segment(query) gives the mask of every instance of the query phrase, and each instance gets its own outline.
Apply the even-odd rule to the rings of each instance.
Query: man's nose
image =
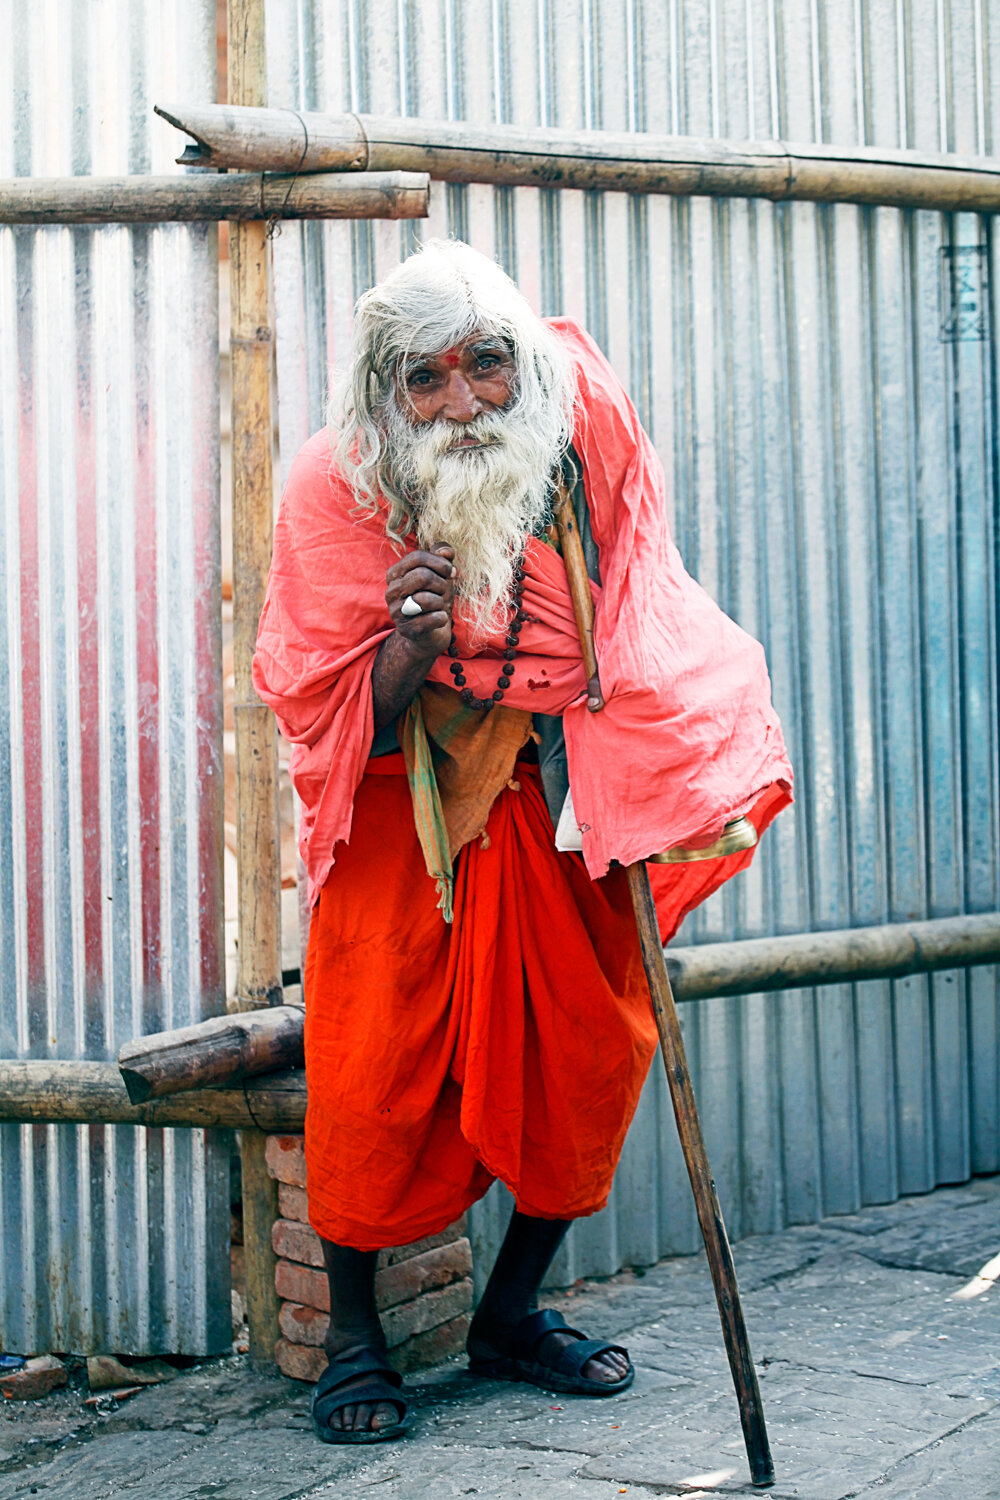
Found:
[[[474,389],[469,379],[458,370],[450,373],[441,414],[446,420],[465,423],[471,421],[485,410],[485,405]]]

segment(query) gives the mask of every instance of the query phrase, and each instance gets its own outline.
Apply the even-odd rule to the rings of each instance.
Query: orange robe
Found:
[[[573,1218],[603,1207],[656,1043],[656,1032],[623,870],[592,882],[579,855],[557,854],[537,767],[518,763],[515,776],[493,805],[483,838],[465,845],[455,864],[455,920],[443,923],[434,886],[426,875],[401,753],[371,760],[357,790],[352,840],[342,847],[314,910],[305,972],[307,1065],[309,1082],[306,1144],[311,1221],[322,1237],[363,1250],[408,1242],[445,1228],[499,1177],[510,1187],[521,1210],[537,1217]]]
[[[473,839],[455,860],[454,923],[444,923],[418,841],[402,755],[373,761],[372,670],[379,646],[393,630],[384,597],[386,571],[395,559],[381,513],[361,518],[323,432],[306,444],[293,465],[276,526],[271,574],[258,637],[253,681],[292,745],[290,769],[302,806],[300,845],[315,909],[306,971],[309,1189],[313,1222],[322,1236],[363,1249],[391,1245],[441,1229],[500,1176],[527,1213],[560,1218],[592,1213],[604,1204],[656,1037],[620,864],[717,832],[724,820],[746,811],[760,831],[791,798],[791,777],[760,646],[727,617],[685,571],[669,533],[663,470],[624,390],[593,341],[571,321],[550,324],[574,362],[577,390],[573,438],[600,560],[595,636],[606,708],[590,715],[575,618],[563,562],[537,538],[525,545],[524,621],[506,708],[562,715],[574,804],[583,834],[583,857],[556,853],[536,771],[517,771],[521,791],[502,791],[487,821],[488,847]],[[652,878],[665,941],[690,908],[750,861],[750,854],[696,864],[653,867]],[[493,692],[504,647],[503,631],[474,649],[459,620],[454,637],[468,685],[480,697]],[[451,662],[444,655],[431,667],[428,680],[452,688]]]

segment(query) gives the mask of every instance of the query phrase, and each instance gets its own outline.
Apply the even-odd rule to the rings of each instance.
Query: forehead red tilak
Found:
[[[449,349],[440,356],[444,364],[451,369],[457,368],[460,364],[462,351],[457,349]]]

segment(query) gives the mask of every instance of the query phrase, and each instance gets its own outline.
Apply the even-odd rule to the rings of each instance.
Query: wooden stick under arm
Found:
[[[588,689],[588,710],[596,712],[603,708],[605,702],[601,688],[594,639],[594,605],[582,542],[571,497],[564,481],[560,480],[555,492],[554,515],[561,543],[570,591],[577,622]]]

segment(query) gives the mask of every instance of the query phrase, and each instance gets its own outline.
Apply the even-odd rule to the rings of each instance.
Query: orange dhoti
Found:
[[[311,1221],[321,1237],[362,1250],[407,1243],[445,1228],[499,1177],[526,1215],[566,1219],[594,1213],[604,1205],[657,1039],[624,871],[616,869],[594,883],[577,854],[557,854],[537,767],[521,764],[491,809],[484,836],[464,846],[455,863],[454,922],[444,923],[416,834],[410,790],[401,753],[371,760],[356,794],[350,843],[342,846],[314,910],[305,973],[308,1101],[306,1147]]]

